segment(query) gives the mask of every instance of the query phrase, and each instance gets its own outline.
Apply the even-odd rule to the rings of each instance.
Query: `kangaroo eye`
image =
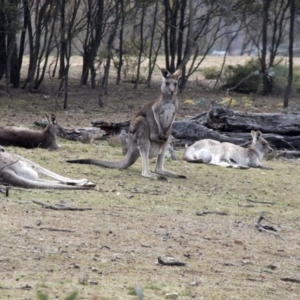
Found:
[[[164,83],[167,85],[165,86],[169,86],[169,82]]]
[[[174,83],[175,88],[177,85],[177,83]]]

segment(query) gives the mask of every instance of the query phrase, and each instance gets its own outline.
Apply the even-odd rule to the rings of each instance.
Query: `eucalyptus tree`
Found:
[[[86,13],[86,22],[85,35],[82,44],[82,49],[83,65],[81,79],[81,84],[85,85],[88,83],[89,71],[93,79],[95,76],[95,72],[94,63],[97,52],[104,34],[103,32],[104,24],[104,0],[84,0],[85,9]],[[95,87],[95,83],[93,81],[91,86]],[[110,3],[112,1],[106,1]]]
[[[244,20],[247,31],[251,38],[255,46],[260,63],[260,70],[262,78],[262,94],[265,95],[272,93],[273,87],[273,69],[276,64],[276,59],[278,56],[278,51],[281,43],[285,41],[289,31],[289,23],[290,17],[289,8],[292,0],[255,0],[257,1],[246,2],[244,14]],[[254,22],[256,26],[252,26]],[[286,48],[286,54],[288,53]]]
[[[28,85],[29,91],[37,90],[42,82],[44,78],[48,62],[49,56],[55,45],[54,38],[54,34],[58,17],[58,9],[59,7],[56,0],[41,0],[39,1],[32,1],[29,11],[31,17],[28,19],[28,27],[29,59],[29,64],[27,77],[23,85],[23,89]]]
[[[167,0],[163,0],[165,16],[164,21],[164,44],[166,67],[173,72],[187,57],[191,57],[191,61],[184,70],[182,84],[183,88],[188,79],[199,67],[205,58],[209,53],[218,40],[227,35],[232,36],[241,30],[240,10],[242,5],[240,1],[224,0],[226,1],[202,0],[191,1]]]
[[[17,38],[17,34],[22,28],[20,15],[22,14],[22,4],[20,0],[2,0],[0,3],[0,81],[6,73],[6,89],[8,93],[10,86],[11,82],[15,87],[18,87],[20,63],[18,57]]]
[[[296,2],[295,0],[291,0],[290,3],[290,20],[289,41],[288,53],[289,57],[289,63],[288,80],[284,96],[283,105],[283,109],[287,110],[289,102],[289,98],[292,86],[293,78],[293,59],[294,53],[293,49],[294,43],[294,35],[296,8]]]
[[[60,85],[56,94],[56,98],[63,86],[64,90],[64,97],[63,108],[66,109],[68,104],[68,90],[70,61],[72,52],[72,48],[74,39],[85,27],[85,22],[82,16],[82,0],[74,0],[70,1],[66,0],[61,0],[60,7],[60,29],[59,33],[60,41],[59,50],[60,48],[59,58],[60,64],[59,77],[61,80]]]

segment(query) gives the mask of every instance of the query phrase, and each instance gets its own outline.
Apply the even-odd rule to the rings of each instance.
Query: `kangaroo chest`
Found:
[[[162,105],[158,113],[159,122],[161,127],[162,131],[166,132],[171,126],[174,120],[176,112],[176,108],[174,104],[172,103],[166,103]]]

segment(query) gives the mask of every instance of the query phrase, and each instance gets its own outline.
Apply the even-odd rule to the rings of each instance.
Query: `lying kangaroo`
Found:
[[[20,156],[11,154],[4,152],[4,150],[1,146],[0,161],[0,180],[4,183],[14,186],[26,188],[50,189],[87,189],[94,188],[95,184],[85,179],[76,180],[64,177],[49,170],[44,168],[37,164]],[[51,181],[47,180],[39,179],[39,174],[45,175],[57,180],[58,181]]]
[[[125,157],[122,161],[114,162],[104,161],[93,159],[83,159],[69,160],[66,162],[75,163],[92,164],[109,168],[123,169],[127,168],[135,163],[139,156],[141,156],[142,162],[142,176],[155,179],[166,178],[163,176],[168,176],[178,178],[185,178],[187,177],[163,169],[165,151],[168,147],[171,135],[172,125],[175,118],[178,107],[177,93],[178,89],[178,81],[181,76],[181,69],[172,74],[168,70],[161,70],[163,82],[161,88],[161,95],[157,100],[146,105],[138,111],[136,115],[131,120],[128,133],[129,135],[129,141],[128,150]],[[149,158],[157,157],[155,173],[151,173],[149,166]]]
[[[184,154],[184,160],[191,162],[199,162],[208,163],[225,167],[244,168],[250,168],[248,167],[271,169],[271,168],[263,166],[261,163],[264,154],[272,151],[273,150],[269,145],[267,141],[263,138],[261,132],[252,130],[251,132],[252,138],[252,142],[247,148],[243,148],[237,145],[227,142],[221,143],[217,141],[209,139],[204,139],[197,142],[187,148]]]
[[[27,128],[17,127],[0,127],[0,144],[3,146],[15,146],[27,148],[34,148],[38,147],[51,150],[57,149],[58,147],[56,140],[56,136],[59,132],[64,134],[63,128],[60,127],[57,123],[55,115],[51,113],[51,120],[48,115],[44,115],[46,116],[48,122],[47,126],[42,130],[32,130]]]

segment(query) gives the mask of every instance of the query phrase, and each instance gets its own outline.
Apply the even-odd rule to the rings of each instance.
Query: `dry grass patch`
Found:
[[[74,290],[79,291],[79,299],[122,299],[134,299],[133,290],[136,286],[142,287],[146,299],[162,299],[167,292],[177,292],[180,299],[237,299],[281,299],[289,295],[289,299],[297,299],[299,294],[299,284],[281,281],[282,277],[298,278],[299,268],[299,219],[297,214],[299,189],[298,181],[299,169],[297,162],[269,161],[265,163],[275,169],[270,171],[256,169],[238,170],[186,163],[181,159],[182,149],[178,153],[178,161],[166,160],[166,167],[187,176],[188,180],[172,179],[168,182],[151,180],[141,177],[141,164],[140,160],[132,167],[124,171],[105,169],[95,166],[66,164],[64,160],[77,157],[104,157],[116,160],[121,158],[121,148],[108,146],[104,141],[98,146],[60,140],[61,147],[58,151],[50,152],[41,149],[29,150],[9,148],[10,152],[23,155],[54,171],[73,178],[85,177],[98,184],[94,191],[43,191],[12,188],[9,198],[2,196],[1,231],[0,285],[3,299],[34,299],[37,291],[49,294],[53,299],[61,299]],[[254,225],[261,211],[265,211],[267,219],[272,222],[284,239],[257,230]],[[91,207],[92,211],[77,212],[48,210],[34,204],[32,199],[50,204],[64,203],[77,207]],[[163,255],[173,256],[187,264],[183,267],[170,267],[157,265],[157,257]],[[196,214],[203,211],[224,212],[225,216],[214,213],[200,216]],[[68,229],[72,232],[50,231],[46,228]]]
[[[74,178],[86,178],[98,184],[93,191],[63,191],[12,189],[8,198],[1,194],[0,243],[0,299],[35,299],[38,291],[48,294],[51,299],[62,299],[74,291],[78,291],[79,299],[94,300],[136,299],[134,292],[136,286],[142,288],[146,299],[164,299],[167,293],[176,292],[180,300],[197,299],[299,299],[300,284],[281,280],[287,278],[299,280],[299,239],[299,182],[300,170],[298,162],[275,160],[263,162],[275,170],[239,170],[187,163],[182,160],[183,149],[178,150],[176,161],[166,159],[165,168],[187,175],[187,179],[171,179],[167,182],[151,180],[141,177],[141,160],[127,170],[111,170],[95,166],[67,164],[66,159],[90,157],[118,160],[122,158],[122,150],[114,140],[112,146],[103,140],[96,144],[85,144],[59,139],[60,149],[50,152],[42,149],[28,150],[8,147],[9,152],[22,155],[60,174]],[[51,97],[46,100],[40,94],[25,94],[13,89],[13,100],[0,89],[0,120],[3,125],[24,125],[29,127],[46,112],[55,112],[59,123],[64,127],[90,126],[90,120],[125,121],[140,107],[159,95],[159,83],[154,83],[153,89],[148,90],[141,86],[137,91],[132,90],[132,85],[111,86],[103,108],[97,107],[97,92],[74,85],[68,111],[60,111],[51,95],[52,85],[45,86],[43,92]],[[180,98],[179,120],[195,115],[209,108],[211,99],[222,99],[223,94],[211,94],[195,82],[191,82]],[[277,104],[281,99],[256,97],[249,111],[278,111]],[[91,207],[92,211],[54,211],[35,204],[33,200],[51,204],[63,203],[76,207]],[[266,214],[267,224],[276,227],[282,239],[275,235],[258,231],[255,222],[263,210]],[[161,266],[157,262],[157,256],[172,256],[187,264],[182,267]],[[204,100],[198,105],[183,105],[184,99],[195,99],[200,98]],[[66,229],[70,232],[50,231],[49,228]],[[204,211],[212,214],[196,215]],[[292,101],[295,109],[298,104]]]

